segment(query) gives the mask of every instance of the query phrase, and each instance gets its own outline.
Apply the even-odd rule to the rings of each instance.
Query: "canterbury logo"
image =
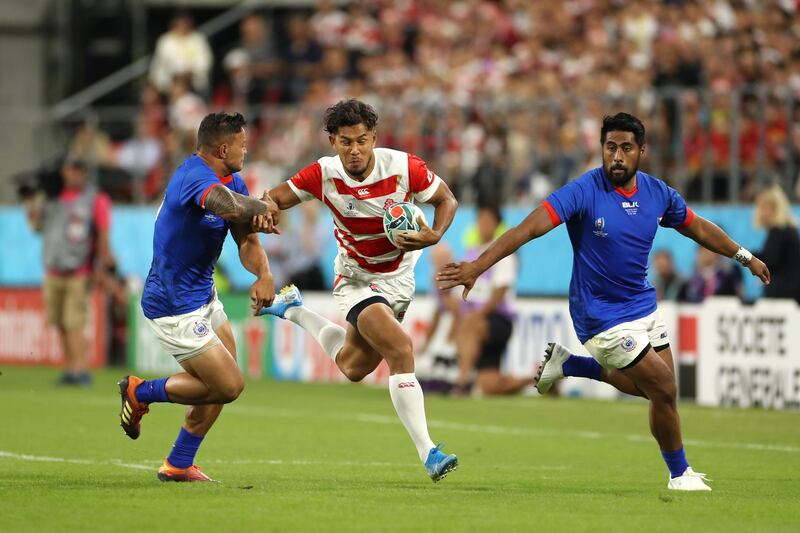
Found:
[[[416,386],[414,382],[402,382],[398,384],[398,388],[402,389],[403,388],[415,387]]]
[[[364,196],[368,194],[369,194],[369,189],[365,188],[362,188],[357,190],[357,194],[360,196]]]

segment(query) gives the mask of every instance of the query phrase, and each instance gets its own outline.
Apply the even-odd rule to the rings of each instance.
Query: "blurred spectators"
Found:
[[[251,146],[265,142],[258,155],[291,169],[328,151],[327,139],[312,120],[328,105],[348,95],[374,103],[383,117],[378,129],[384,146],[410,151],[426,158],[461,200],[531,204],[597,163],[597,134],[601,117],[623,109],[642,118],[648,130],[648,148],[641,167],[668,181],[689,199],[751,201],[763,182],[779,179],[786,190],[800,191],[800,27],[797,2],[745,2],[729,0],[576,1],[483,0],[426,2],[419,0],[352,2],[340,8],[329,0],[321,0],[310,13],[298,8],[253,13],[241,19],[239,37],[218,47],[229,51],[221,62],[223,78],[214,88],[213,105],[242,109],[251,118]],[[186,130],[179,122],[193,122],[203,107],[212,55],[204,38],[192,30],[191,18],[180,14],[158,42],[150,76],[155,88],[170,98],[170,128]],[[161,136],[168,165],[192,145],[180,131]],[[173,78],[185,76],[180,88],[186,103],[174,95]],[[249,157],[248,165],[259,164],[259,157]]]
[[[224,56],[223,65],[230,78],[230,90],[229,101],[234,107],[256,105],[263,103],[277,103],[281,97],[280,76],[284,67],[274,37],[271,24],[262,16],[254,13],[243,18],[240,24],[240,43]]]
[[[173,18],[169,30],[158,38],[150,69],[150,80],[161,93],[165,94],[170,90],[173,80],[176,76],[187,76],[193,89],[207,96],[209,89],[209,74],[212,66],[213,56],[211,49],[205,36],[194,30],[194,22],[189,12],[179,11]]]
[[[770,298],[792,298],[800,303],[800,235],[798,235],[797,223],[792,215],[789,200],[779,185],[772,185],[758,194],[754,216],[754,226],[767,230],[767,237],[762,250],[755,254],[768,265],[771,275],[771,283],[765,286],[763,296]]]
[[[677,300],[685,290],[685,282],[677,272],[674,265],[673,257],[670,251],[662,248],[654,253],[652,262],[654,271],[653,282],[658,300]]]
[[[743,278],[740,268],[731,260],[723,257],[701,246],[697,251],[697,256],[694,274],[686,283],[682,292],[679,296],[679,300],[694,303],[702,302],[706,297],[715,296],[735,296],[742,298]]]

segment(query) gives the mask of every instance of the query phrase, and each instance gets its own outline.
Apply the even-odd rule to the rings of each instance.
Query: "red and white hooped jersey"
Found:
[[[348,176],[338,156],[321,158],[292,177],[287,183],[301,201],[317,199],[323,202],[331,212],[334,223],[334,234],[339,250],[335,268],[336,274],[348,277],[368,277],[382,274],[395,275],[412,269],[420,255],[419,251],[405,253],[394,247],[383,232],[383,214],[388,205],[395,202],[417,200],[425,203],[434,195],[441,181],[437,175],[428,169],[424,161],[412,154],[385,148],[375,148],[374,152],[375,166],[371,174],[363,181],[359,182]]]

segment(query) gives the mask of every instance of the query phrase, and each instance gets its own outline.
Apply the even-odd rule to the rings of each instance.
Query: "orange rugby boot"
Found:
[[[210,482],[214,481],[202,471],[196,464],[186,468],[178,468],[171,465],[166,458],[157,472],[158,479],[164,482],[170,481],[183,482]]]
[[[140,434],[140,422],[142,417],[149,412],[148,404],[137,401],[135,393],[136,389],[144,380],[135,376],[127,376],[118,382],[119,391],[121,398],[120,425],[128,436],[132,439],[137,439]]]

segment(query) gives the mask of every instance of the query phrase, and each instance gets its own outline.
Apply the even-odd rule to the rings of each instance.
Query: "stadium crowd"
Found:
[[[237,42],[210,41],[194,29],[191,16],[180,12],[157,42],[148,79],[142,90],[132,137],[111,138],[100,125],[83,124],[77,129],[69,155],[87,157],[110,170],[109,190],[120,201],[133,197],[130,176],[144,183],[138,198],[157,201],[172,167],[194,148],[194,130],[208,109],[242,110],[252,123],[246,176],[252,190],[262,190],[287,177],[287,173],[327,153],[327,142],[318,125],[323,108],[347,95],[373,103],[381,112],[380,144],[419,154],[448,181],[460,200],[483,203],[534,202],[597,162],[599,122],[603,114],[622,107],[644,118],[650,150],[646,165],[693,200],[703,197],[702,177],[710,184],[703,199],[752,201],[760,184],[779,179],[787,189],[795,187],[800,137],[797,100],[800,95],[800,27],[797,1],[589,0],[554,1],[478,0],[425,2],[418,0],[353,2],[343,7],[321,0],[312,11],[254,12],[241,20]],[[731,198],[729,180],[731,170],[742,176]]]

